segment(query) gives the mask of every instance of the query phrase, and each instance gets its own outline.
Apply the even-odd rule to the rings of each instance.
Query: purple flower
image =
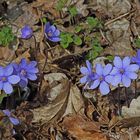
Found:
[[[33,32],[33,31],[30,26],[26,25],[21,29],[21,38],[26,39],[28,39],[32,36]]]
[[[133,62],[139,65],[140,67],[140,48],[137,52],[136,56],[132,57],[131,61],[132,59],[132,63]]]
[[[60,31],[57,29],[56,28],[54,25],[50,25],[50,22],[48,22],[45,26],[45,34],[46,38],[53,42],[59,42],[60,40]]]
[[[11,116],[11,112],[7,109],[2,111],[4,112],[3,113],[9,118],[10,122],[14,125],[18,125],[20,123],[19,120]]]
[[[80,83],[83,83],[81,84],[86,83],[85,87],[88,85],[90,88],[91,83],[94,79],[94,73],[92,71],[92,65],[91,64],[87,59],[86,64],[87,67],[81,67],[80,70],[81,72],[84,76],[80,79]]]
[[[111,76],[112,74],[112,79],[111,83],[113,86],[117,86],[120,82],[121,83],[126,87],[129,87],[131,83],[131,79],[136,79],[137,77],[136,71],[140,68],[139,67],[137,64],[130,64],[131,62],[131,58],[129,57],[125,57],[122,61],[120,57],[116,56],[114,59],[113,64],[114,62],[114,66],[113,69],[110,74]]]
[[[13,89],[12,84],[16,84],[20,81],[20,77],[18,76],[13,74],[13,67],[10,63],[10,65],[5,66],[7,67],[1,67],[0,65],[0,90],[5,90],[3,91],[7,94],[11,94],[13,91]]]
[[[110,84],[107,84],[111,82],[111,78],[113,78],[108,74],[110,73],[112,69],[112,65],[111,64],[107,64],[104,68],[101,64],[96,64],[96,72],[95,79],[90,88],[90,89],[94,89],[98,87],[99,85],[99,89],[102,95],[105,95],[109,93],[110,91],[109,85]]]
[[[25,58],[23,58],[19,64],[13,63],[15,73],[20,77],[19,85],[22,87],[26,87],[28,83],[28,79],[33,81],[37,79],[37,77],[36,73],[38,73],[38,68],[36,68],[37,63],[36,61],[32,61],[29,63],[28,64]]]

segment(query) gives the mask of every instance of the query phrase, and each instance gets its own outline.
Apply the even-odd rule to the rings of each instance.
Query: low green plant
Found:
[[[73,7],[70,7],[69,10],[71,16],[73,17],[77,15],[78,13],[77,9],[74,5]]]
[[[68,0],[58,0],[57,5],[56,3],[56,8],[59,12],[60,11],[64,8],[66,3],[67,3]]]
[[[97,28],[101,27],[101,22],[96,18],[91,17],[87,17],[86,23],[87,22],[90,28]]]
[[[64,48],[68,48],[71,42],[72,44],[73,41],[72,34],[70,33],[66,33],[62,32],[60,36],[61,40],[60,45]]]
[[[87,59],[89,60],[93,60],[97,57],[98,57],[101,52],[103,49],[100,44],[99,40],[96,38],[94,38],[91,44],[93,44],[91,46],[92,48],[87,55]]]
[[[12,28],[8,26],[5,26],[1,28],[0,31],[0,45],[4,46],[8,46],[15,38],[14,34],[12,32]]]
[[[82,44],[82,40],[78,35],[74,35],[71,33],[62,32],[60,36],[61,39],[60,44],[63,48],[68,48],[71,43],[74,43],[76,45],[81,45]]]

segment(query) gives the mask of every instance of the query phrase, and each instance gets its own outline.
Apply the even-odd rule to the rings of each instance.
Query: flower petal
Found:
[[[21,79],[19,83],[20,87],[24,88],[22,87],[27,87],[28,81],[27,79],[23,79],[25,80]]]
[[[136,73],[132,72],[126,72],[125,75],[131,79],[137,79],[138,75]]]
[[[89,72],[92,72],[92,67],[91,63],[87,60],[86,59],[86,64]]]
[[[4,89],[3,88],[3,83],[4,82],[0,81],[0,90]]]
[[[8,109],[4,110],[3,109],[3,113],[9,117],[10,117],[11,113]]]
[[[113,64],[114,62],[115,67],[120,68],[122,68],[122,61],[120,57],[116,56],[114,59]]]
[[[61,40],[60,37],[48,37],[49,40],[53,42],[59,42]]]
[[[113,77],[111,84],[114,86],[117,86],[120,82],[121,84],[121,76],[122,78],[121,74],[118,74],[114,76]]]
[[[103,70],[103,74],[104,76],[108,75],[111,71],[112,69],[112,65],[111,64],[107,64],[104,68]]]
[[[32,73],[27,73],[27,78],[33,81],[37,79],[37,78],[36,74]]]
[[[104,95],[108,94],[110,92],[109,85],[104,81],[102,81],[99,87],[101,94]]]
[[[11,117],[9,117],[10,120],[13,125],[18,125],[20,123],[18,119]]]
[[[27,62],[25,58],[22,58],[20,64],[18,64],[22,67],[20,68],[24,68],[27,64]]]
[[[119,74],[119,69],[117,67],[113,67],[112,72],[111,70],[110,75],[114,75]]]
[[[8,65],[4,68],[4,75],[7,76],[11,75],[13,72],[13,66],[10,64]]]
[[[34,68],[26,67],[26,71],[30,73],[38,73],[39,72],[38,68]]]
[[[103,72],[103,68],[101,64],[96,64],[96,72],[98,75],[102,75]]]
[[[125,68],[130,65],[131,60],[130,57],[125,57],[123,60],[123,68]]]
[[[122,76],[122,82],[125,87],[129,87],[131,83],[130,77],[129,79],[124,73]]]
[[[4,68],[0,66],[0,76],[3,76],[5,72],[4,73]]]
[[[28,67],[33,68],[37,65],[37,62],[35,61],[31,61],[28,65]]]
[[[93,89],[97,88],[100,83],[99,79],[96,80],[91,84],[90,89]]]
[[[82,77],[80,80],[81,85],[82,84],[87,82],[87,76]]]
[[[60,32],[57,28],[54,33],[53,32],[54,36],[59,36],[60,34]]]
[[[45,33],[48,32],[49,29],[51,25],[50,26],[50,22],[47,22],[45,25]]]
[[[89,74],[89,72],[87,68],[85,67],[81,67],[80,70],[81,73],[85,75]]]
[[[50,29],[53,34],[56,30],[56,27],[53,25],[51,25]]]
[[[3,89],[6,94],[11,94],[13,92],[13,88],[11,84],[9,82],[5,82],[3,85]]]
[[[13,84],[17,84],[20,80],[20,77],[16,75],[11,75],[13,76],[9,76],[8,79],[9,83]]]
[[[139,66],[136,64],[133,64],[129,65],[127,68],[126,66],[126,70],[130,72],[134,72],[139,70]]]
[[[105,77],[105,81],[109,83],[111,83],[113,79],[113,76],[112,75],[108,75]]]

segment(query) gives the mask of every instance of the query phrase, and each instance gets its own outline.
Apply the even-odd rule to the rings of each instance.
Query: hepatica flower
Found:
[[[60,40],[60,32],[55,26],[50,24],[50,22],[48,22],[47,24],[46,22],[45,29],[45,34],[46,38],[53,42],[59,42]]]
[[[122,60],[120,57],[116,56],[114,59],[113,64],[114,62],[114,66],[113,69],[110,74],[111,76],[112,74],[112,80],[111,84],[114,86],[116,86],[120,83],[122,83],[125,87],[129,87],[131,83],[131,78],[132,80],[137,78],[136,70],[137,72],[139,68],[140,67],[136,64],[131,64],[130,65],[131,61],[130,57],[126,57]]]
[[[80,79],[80,83],[83,83],[81,84],[85,83],[86,84],[85,88],[88,84],[89,87],[91,84],[91,83],[94,79],[94,73],[92,71],[92,65],[91,64],[87,59],[86,64],[87,67],[81,67],[80,70],[81,72],[84,76]]]
[[[136,56],[132,57],[131,61],[132,59],[132,63],[133,62],[139,65],[140,67],[140,48],[137,52]]]
[[[109,93],[110,91],[109,84],[111,81],[112,77],[109,75],[112,69],[112,65],[111,64],[107,64],[104,68],[101,64],[96,64],[96,70],[95,79],[92,84],[90,88],[90,89],[94,89],[98,87],[99,85],[99,89],[102,95],[105,95]]]
[[[18,125],[20,123],[18,119],[14,117],[11,116],[11,112],[7,109],[2,111],[4,112],[3,113],[9,118],[10,122],[14,125]]]
[[[12,65],[10,65],[12,64],[8,65],[5,67],[1,67],[0,65],[0,90],[5,90],[3,91],[7,94],[11,94],[13,91],[13,89],[12,84],[16,84],[20,81],[20,77],[16,75],[13,74],[13,70],[14,70]]]
[[[13,64],[15,73],[20,77],[19,85],[22,87],[26,87],[28,83],[28,79],[33,81],[37,79],[37,75],[36,75],[38,72],[38,68],[36,68],[37,64],[37,62],[35,61],[30,61],[30,63],[27,62],[25,58],[23,58],[19,64],[13,63],[15,64]]]
[[[29,39],[33,34],[33,31],[30,26],[26,25],[21,29],[21,38],[25,39]]]

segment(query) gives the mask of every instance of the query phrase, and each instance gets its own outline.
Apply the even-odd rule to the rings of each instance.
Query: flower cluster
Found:
[[[17,125],[20,124],[19,120],[11,115],[11,112],[7,109],[2,111],[4,112],[3,113],[8,117],[10,121],[13,125]]]
[[[119,86],[117,85],[121,84],[125,87],[129,87],[131,84],[131,80],[137,79],[138,76],[136,72],[139,70],[140,62],[140,50],[138,50],[136,57],[132,57],[132,60],[131,58],[127,56],[122,59],[118,56],[115,57],[113,63],[113,65],[109,64],[103,66],[100,64],[96,64],[95,69],[95,71],[94,72],[92,66],[89,61],[86,61],[86,63],[87,67],[81,67],[80,71],[84,76],[80,79],[80,83],[85,84],[86,84],[86,88],[88,86],[89,89],[94,89],[98,87],[102,95],[105,95],[109,93],[110,91],[110,85],[115,86]],[[134,64],[135,63],[137,64]]]
[[[50,22],[47,22],[45,25],[45,30],[44,30],[46,38],[51,41],[54,42],[59,42],[61,40],[60,37],[60,32],[55,26],[50,24]],[[32,28],[28,25],[25,25],[21,30],[21,38],[24,39],[28,39],[32,37],[33,36],[33,32]]]
[[[20,62],[19,64],[15,63],[10,64],[5,67],[0,66],[0,90],[5,90],[3,91],[7,94],[11,94],[13,91],[13,86],[11,85],[16,84],[20,83],[19,84],[19,86],[22,87],[26,87],[28,83],[28,79],[34,81],[32,80],[36,80],[37,78],[36,74],[38,73],[38,68],[36,68],[37,63],[36,61],[32,61],[29,63],[28,64],[25,58],[23,58]]]

